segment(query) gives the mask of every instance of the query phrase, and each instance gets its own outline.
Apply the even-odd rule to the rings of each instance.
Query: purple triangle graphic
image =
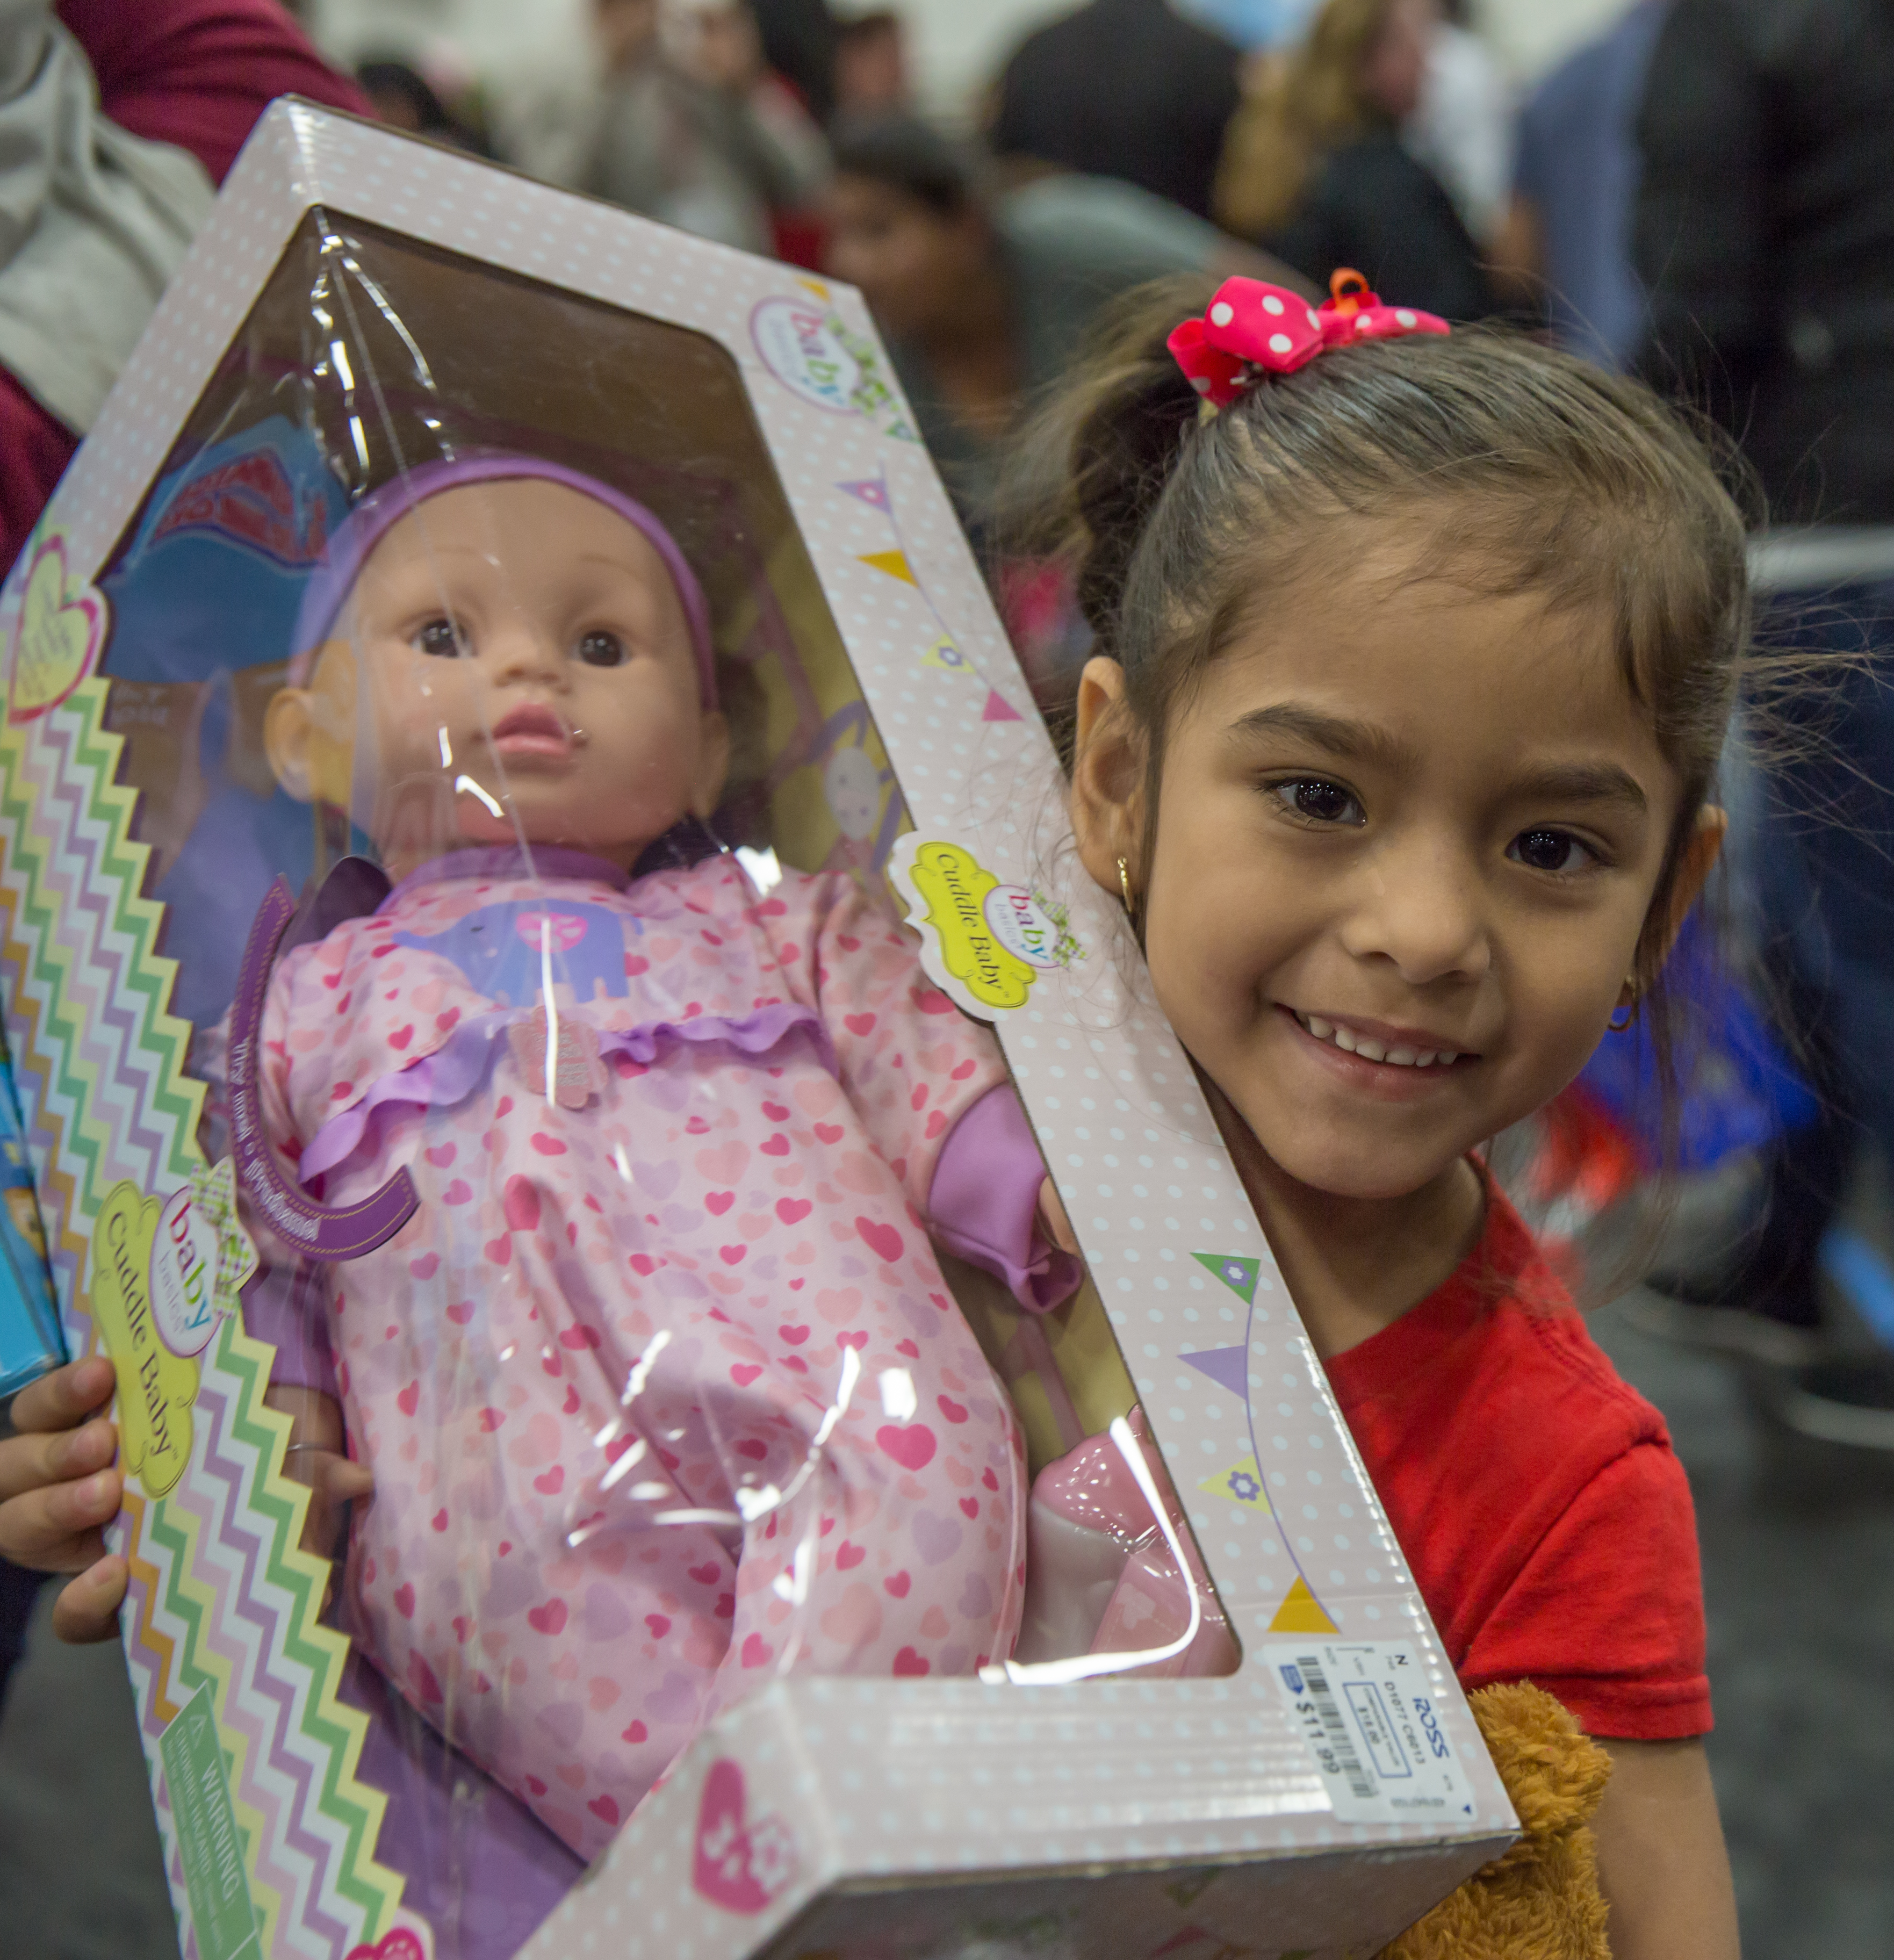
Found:
[[[1237,1397],[1240,1401],[1247,1401],[1246,1347],[1233,1346],[1218,1349],[1179,1354],[1178,1359],[1194,1367]]]
[[[878,478],[847,482],[839,484],[836,486],[845,493],[878,509],[887,511],[891,507],[885,480]]]
[[[1023,718],[996,689],[990,690],[982,715],[983,722],[1020,722]]]

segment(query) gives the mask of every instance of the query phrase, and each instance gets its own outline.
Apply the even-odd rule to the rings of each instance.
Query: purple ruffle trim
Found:
[[[444,1047],[376,1081],[355,1102],[323,1126],[301,1154],[298,1175],[304,1185],[344,1163],[360,1149],[380,1110],[387,1106],[452,1107],[465,1100],[486,1077],[495,1046],[510,1024],[530,1019],[530,1010],[501,1010],[463,1021]],[[601,1058],[621,1056],[641,1064],[650,1064],[667,1043],[727,1046],[748,1061],[765,1057],[801,1030],[807,1032],[828,1072],[836,1074],[838,1065],[828,1032],[814,1010],[797,1004],[778,1003],[739,1017],[706,1016],[686,1020],[645,1023],[626,1030],[597,1030]]]

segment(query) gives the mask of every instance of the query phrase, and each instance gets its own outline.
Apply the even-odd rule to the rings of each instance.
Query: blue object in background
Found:
[[[1694,913],[1686,923],[1666,969],[1666,984],[1679,1004],[1673,1065],[1679,1094],[1678,1133],[1666,1151],[1663,1094],[1654,1043],[1643,1019],[1624,1032],[1608,1034],[1578,1078],[1633,1138],[1643,1162],[1689,1173],[1705,1172],[1737,1153],[1756,1151],[1814,1120],[1819,1111],[1814,1096],[1791,1065],[1761,1014],[1717,956],[1711,936]]]
[[[180,794],[189,784],[204,800],[189,837],[150,893],[166,906],[165,953],[179,963],[170,1010],[202,1026],[213,1023],[228,1006],[246,935],[272,880],[280,873],[299,888],[310,873],[313,854],[311,811],[277,788],[261,795],[233,763],[237,676],[289,659],[304,585],[349,508],[348,497],[312,432],[277,414],[176,461],[154,488],[129,544],[97,581],[111,604],[113,628],[101,665],[108,679],[160,684],[202,703],[194,721],[180,708],[180,725],[193,730],[189,753],[180,756]]]
[[[0,1399],[4,1399],[66,1360],[24,1131],[10,1068],[0,1052]]]
[[[1239,47],[1247,51],[1283,47],[1300,38],[1315,12],[1319,0],[1177,0],[1178,12],[1221,34]]]

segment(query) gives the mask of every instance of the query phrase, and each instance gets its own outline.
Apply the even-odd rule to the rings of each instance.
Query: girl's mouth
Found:
[[[565,719],[550,707],[539,704],[524,704],[511,710],[492,729],[489,742],[495,752],[506,758],[547,757],[562,759],[571,754],[575,746],[572,731]]]
[[[1442,1045],[1421,1034],[1405,1033],[1396,1038],[1291,1008],[1288,1010],[1302,1029],[1316,1040],[1370,1062],[1410,1070],[1440,1070],[1451,1067],[1460,1061],[1477,1059],[1475,1056]]]

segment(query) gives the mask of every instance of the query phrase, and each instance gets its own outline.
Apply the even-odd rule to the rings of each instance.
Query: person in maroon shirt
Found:
[[[221,184],[260,114],[276,97],[289,93],[358,115],[373,113],[359,88],[324,62],[297,24],[275,0],[62,0],[56,15],[78,44],[97,81],[100,114],[117,129],[151,142],[171,145],[196,159],[214,186]],[[82,438],[42,402],[17,374],[0,365],[0,565],[11,565]]]

